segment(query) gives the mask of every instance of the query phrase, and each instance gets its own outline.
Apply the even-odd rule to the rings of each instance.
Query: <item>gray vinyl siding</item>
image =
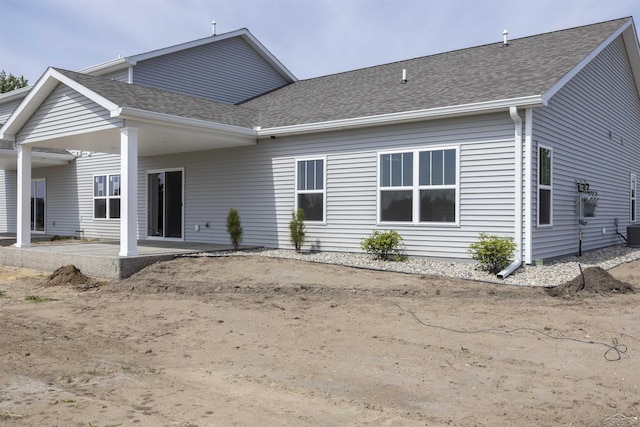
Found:
[[[113,128],[122,125],[122,120],[111,118],[109,111],[74,90],[63,84],[59,84],[53,92],[31,117],[18,133],[16,139],[18,143],[37,141],[43,139],[55,138]]]
[[[13,111],[15,110],[22,100],[22,98],[17,100],[9,101],[4,103],[0,103],[0,126],[6,122]]]
[[[113,80],[129,83],[129,68],[125,68],[125,69],[105,74],[100,76],[100,77]]]
[[[428,122],[260,141],[257,146],[140,159],[139,195],[139,234],[146,236],[146,171],[168,168],[184,168],[185,190],[185,241],[227,243],[226,216],[230,208],[238,209],[244,230],[244,244],[290,248],[288,224],[295,204],[294,174],[296,157],[326,156],[326,225],[308,224],[308,247],[330,251],[360,251],[360,240],[376,229],[382,230],[392,228],[384,224],[376,225],[377,189],[377,152],[393,149],[427,148],[445,145],[460,148],[460,226],[442,225],[393,225],[404,237],[409,255],[454,258],[468,258],[467,248],[476,239],[479,232],[513,235],[514,222],[513,215],[514,204],[513,123],[507,114],[494,114],[484,116]]]
[[[553,148],[553,228],[536,228],[535,214],[533,228],[534,258],[549,258],[577,252],[579,231],[576,204],[578,194],[575,183],[577,179],[584,179],[589,182],[591,190],[597,191],[599,198],[596,217],[587,219],[588,223],[584,228],[583,250],[595,249],[620,243],[615,233],[614,218],[619,220],[619,230],[624,236],[629,220],[629,182],[631,173],[640,174],[640,102],[622,38],[618,38],[598,56],[551,99],[548,107],[534,110],[533,151],[533,185],[534,202],[537,198],[537,145],[541,144]],[[537,213],[537,204],[532,207]]]
[[[133,83],[234,104],[285,85],[288,81],[265,61],[251,46],[240,37],[220,41],[137,62],[133,70]]]
[[[16,171],[6,170],[0,170],[0,232],[14,232],[16,231],[17,183],[17,178]]]
[[[45,232],[50,235],[71,236],[90,238],[113,239],[119,239],[120,227],[120,219],[93,219],[93,175],[120,173],[120,158],[116,155],[94,153],[90,156],[81,157],[71,162],[67,165],[32,169],[32,179],[44,178],[46,183],[46,219]]]

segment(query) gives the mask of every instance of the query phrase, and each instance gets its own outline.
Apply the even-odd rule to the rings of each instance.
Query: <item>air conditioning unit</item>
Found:
[[[627,227],[627,242],[628,246],[633,247],[640,247],[640,224],[635,224],[637,225],[631,225]]]

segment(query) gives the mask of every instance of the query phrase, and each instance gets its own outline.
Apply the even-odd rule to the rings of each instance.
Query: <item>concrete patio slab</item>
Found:
[[[232,245],[152,240],[142,240],[138,242],[138,255],[126,257],[119,256],[119,241],[96,241],[70,240],[52,241],[44,236],[32,239],[32,247],[18,248],[12,246],[16,239],[10,235],[1,235],[0,240],[0,264],[20,267],[31,268],[51,272],[62,266],[72,264],[81,270],[84,274],[92,277],[119,280],[130,276],[148,265],[158,262],[169,260],[182,255],[204,252],[227,251],[233,249]],[[250,249],[248,246],[241,249]]]

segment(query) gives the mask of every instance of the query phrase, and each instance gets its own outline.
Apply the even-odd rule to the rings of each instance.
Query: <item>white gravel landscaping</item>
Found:
[[[525,286],[542,286],[549,287],[559,285],[574,278],[580,273],[579,264],[582,268],[593,267],[600,267],[607,270],[624,263],[640,259],[640,248],[633,248],[617,245],[595,251],[585,252],[581,257],[575,256],[568,256],[549,262],[542,266],[529,266],[521,267],[505,279],[500,279],[493,275],[479,269],[475,262],[464,262],[442,261],[419,258],[412,258],[403,262],[384,261],[374,260],[371,256],[360,253],[319,252],[311,253],[307,252],[297,253],[293,250],[275,249],[265,249],[234,252],[220,252],[195,254],[195,256],[260,256],[304,260],[305,261],[339,265],[376,270],[390,271],[450,278],[466,279],[505,284]]]

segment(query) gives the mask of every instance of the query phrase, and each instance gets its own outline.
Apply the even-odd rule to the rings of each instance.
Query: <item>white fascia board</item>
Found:
[[[15,141],[15,134],[10,134],[5,132],[1,132],[2,128],[0,128],[0,141],[16,142]]]
[[[131,65],[127,59],[128,58],[121,57],[116,59],[112,60],[99,64],[86,68],[82,69],[78,71],[80,73],[98,76],[111,72],[126,68]]]
[[[104,108],[111,111],[118,107],[117,105],[109,100],[98,94],[86,88],[86,87],[72,79],[52,69],[52,76],[61,83],[66,85],[72,89],[95,102]]]
[[[34,86],[27,86],[22,88],[12,90],[6,93],[0,94],[0,104],[11,101],[16,100],[14,99],[24,98],[33,87]]]
[[[11,138],[15,138],[15,135],[37,109],[53,91],[58,83],[62,83],[85,96],[108,110],[114,110],[117,105],[62,74],[50,67],[37,82],[7,120],[0,130],[0,139]]]
[[[280,72],[281,75],[292,82],[297,82],[298,80],[271,52],[254,36],[248,30],[244,30],[244,34],[242,34],[243,39],[249,43],[270,65]]]
[[[58,83],[51,84],[52,74],[52,68],[48,68],[31,89],[12,113],[0,130],[0,139],[5,140],[14,140],[17,132],[26,121],[25,116],[30,117],[33,112],[39,107],[44,100],[53,90]]]
[[[130,56],[126,58],[127,62],[132,65],[136,65],[137,62],[149,59],[204,45],[210,43],[216,42],[240,36],[267,61],[273,67],[284,77],[293,83],[298,80],[279,60],[246,29],[245,28],[218,35],[208,37],[168,47],[136,55]]]
[[[256,130],[237,126],[224,124],[198,119],[188,118],[133,108],[127,107],[118,107],[110,112],[112,118],[131,119],[142,122],[157,123],[157,124],[177,126],[201,130],[231,134],[255,138],[257,137]]]
[[[145,53],[130,56],[125,59],[131,64],[135,66],[137,62],[169,54],[214,42],[231,38],[242,35],[247,31],[242,29],[218,35],[215,35],[184,43],[150,51]]]
[[[545,106],[551,98],[574,77],[589,63],[612,42],[626,30],[632,23],[632,19],[630,19],[625,23],[588,55],[552,86],[543,94],[543,98]],[[637,47],[637,40],[636,45]]]
[[[55,160],[70,161],[76,158],[76,156],[70,153],[66,154],[58,153],[43,152],[32,150],[32,159]]]
[[[636,29],[632,18],[630,24],[623,33],[623,36],[633,75],[638,92],[640,93],[640,48]]]
[[[401,112],[370,116],[295,125],[277,127],[262,129],[257,129],[258,137],[261,138],[273,136],[280,136],[355,128],[417,121],[486,113],[501,111],[509,111],[510,107],[515,106],[519,108],[544,106],[541,95],[523,97],[477,103]]]

